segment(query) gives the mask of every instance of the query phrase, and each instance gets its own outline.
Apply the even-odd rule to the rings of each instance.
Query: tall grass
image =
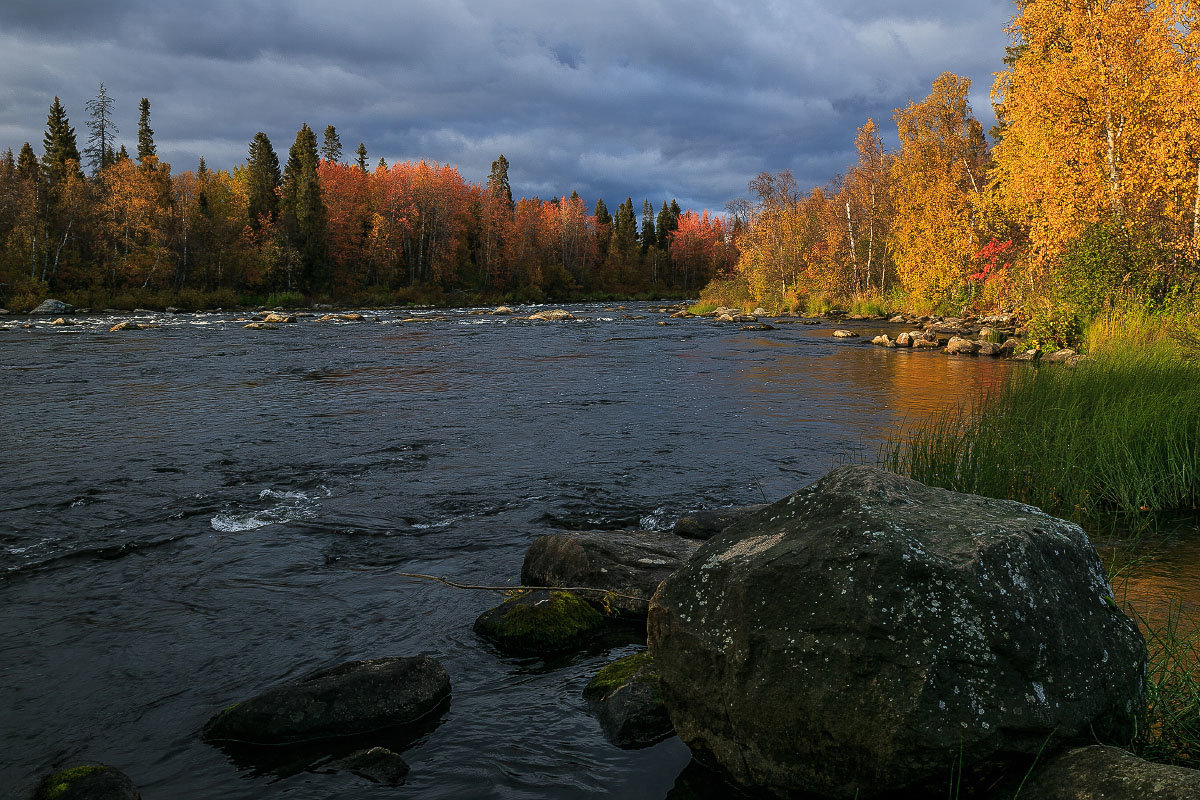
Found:
[[[1134,748],[1140,756],[1149,760],[1192,767],[1200,766],[1200,628],[1193,622],[1185,622],[1178,606],[1169,609],[1165,620],[1154,625],[1127,606],[1146,636],[1149,659],[1146,688],[1146,709]]]
[[[1167,318],[1125,314],[1108,316],[1093,323],[1084,336],[1091,357],[1073,368],[1055,364],[1033,369],[1018,366],[1005,384],[984,390],[965,406],[935,416],[913,434],[886,444],[880,458],[888,468],[927,483],[965,492],[1020,500],[1073,519],[1197,507],[1200,502],[1200,361],[1180,334],[1180,324]]]

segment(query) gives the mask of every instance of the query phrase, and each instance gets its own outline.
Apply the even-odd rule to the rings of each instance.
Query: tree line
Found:
[[[611,213],[602,198],[589,208],[576,192],[549,200],[512,197],[506,157],[499,155],[484,183],[469,183],[454,166],[424,160],[369,166],[365,143],[347,161],[337,129],[327,125],[320,140],[307,123],[300,127],[283,163],[266,134],[259,131],[250,142],[246,161],[230,170],[210,170],[202,157],[196,169],[177,173],[158,158],[148,99],[142,97],[134,155],[119,143],[112,98],[103,85],[88,104],[87,141],[82,153],[66,111],[57,96],[50,105],[40,158],[29,143],[0,155],[0,302],[21,310],[51,293],[79,298],[84,305],[146,302],[147,297],[199,306],[277,297],[375,302],[450,301],[458,298],[532,300],[580,296],[691,295],[737,259],[722,217],[682,210],[674,199],[656,209],[645,199],[639,217],[629,197]]]
[[[1192,3],[1141,0],[1020,0],[1010,28],[1011,44],[992,92],[997,121],[989,142],[968,101],[969,80],[947,72],[934,81],[929,96],[895,111],[899,149],[885,149],[873,119],[859,129],[855,143],[858,160],[830,184],[801,193],[790,172],[762,173],[749,184],[753,199],[730,203],[740,254],[734,278],[716,281],[705,293],[715,301],[805,309],[833,303],[959,313],[966,309],[1014,308],[1027,313],[1047,338],[1068,339],[1104,307],[1118,304],[1142,307],[1195,306],[1200,250],[1200,26]]]

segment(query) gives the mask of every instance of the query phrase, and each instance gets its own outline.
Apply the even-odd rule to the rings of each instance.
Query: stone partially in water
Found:
[[[838,329],[833,332],[833,336],[836,338],[855,338],[859,336],[859,334],[855,332],[843,329]]]
[[[265,315],[262,322],[268,324],[279,324],[294,323],[297,321],[297,317],[291,314],[277,313],[270,313]]]
[[[620,659],[601,668],[588,684],[583,695],[591,710],[597,717],[607,739],[619,748],[632,749],[650,746],[671,736],[674,732],[662,698],[657,671],[648,652],[643,651]]]
[[[402,786],[411,768],[399,754],[382,747],[374,747],[365,750],[361,750],[326,764],[329,768],[348,771],[374,782],[392,786]]]
[[[980,347],[976,343],[968,339],[957,336],[952,336],[946,344],[945,351],[948,354],[974,355]]]
[[[577,319],[573,314],[563,309],[552,309],[531,314],[527,319],[538,321],[572,321]]]
[[[649,648],[660,671],[665,701],[678,734],[703,761],[718,764],[740,783],[779,794],[807,791],[833,798],[876,797],[884,792],[945,781],[949,766],[961,759],[967,776],[1038,753],[1052,736],[1058,741],[1096,736],[1128,742],[1141,701],[1146,669],[1146,647],[1134,623],[1117,610],[1098,557],[1081,528],[1022,504],[949,492],[869,467],[844,467],[706,542],[692,559],[664,582],[653,600],[648,621]]]
[[[1148,762],[1116,747],[1093,745],[1069,751],[1036,768],[1028,780],[1020,789],[1019,797],[1023,800],[1194,800],[1200,797],[1200,770]],[[1004,795],[1006,800],[1012,793]]]
[[[663,580],[689,558],[699,543],[666,532],[652,531],[586,531],[544,535],[537,538],[527,551],[522,568],[522,583],[527,586],[584,587],[601,590],[585,599],[596,603],[603,600],[614,609],[627,615],[645,616],[649,600]],[[625,596],[601,597],[604,590]]]
[[[55,315],[70,314],[75,310],[73,306],[60,300],[52,299],[47,299],[28,313],[31,315]]]
[[[312,673],[295,682],[277,686],[254,698],[227,708],[210,719],[202,732],[207,741],[257,744],[283,744],[356,735],[416,724],[440,708],[450,697],[450,679],[443,667],[433,658],[421,656],[355,661]]]
[[[141,796],[138,789],[128,776],[111,766],[100,764],[90,764],[65,769],[43,778],[35,790],[32,800],[140,800]]]
[[[679,518],[672,529],[675,535],[698,540],[707,540],[739,521],[768,507],[768,503],[736,507],[696,511]]]
[[[504,653],[516,655],[551,655],[579,648],[599,633],[604,623],[604,617],[588,603],[570,592],[562,591],[527,591],[508,599],[500,605],[483,613],[474,624],[475,632],[490,641]]]
[[[243,326],[244,329],[259,330],[277,330],[278,326],[274,324],[265,322],[252,322]]]

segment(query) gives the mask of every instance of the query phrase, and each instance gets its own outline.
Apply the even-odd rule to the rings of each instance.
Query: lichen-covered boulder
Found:
[[[492,642],[503,653],[515,655],[551,655],[576,649],[584,645],[599,633],[604,623],[604,616],[588,603],[572,593],[564,591],[527,591],[509,598],[504,603],[479,615],[474,625],[476,633]]]
[[[1040,751],[1052,734],[1062,740],[1093,736],[1128,742],[1143,695],[1146,649],[1136,625],[1118,610],[1097,555],[1081,528],[1019,503],[949,492],[870,467],[844,467],[704,543],[692,559],[663,583],[650,606],[648,640],[675,730],[700,758],[719,765],[740,783],[779,794],[806,791],[833,798],[870,798],[888,791],[940,782],[961,757],[967,778]]]
[[[627,749],[634,749],[650,746],[671,736],[674,732],[662,698],[657,671],[648,652],[643,651],[618,659],[600,669],[585,688],[583,696],[592,712],[598,719],[607,739],[616,746]]]
[[[529,316],[527,319],[537,321],[572,321],[577,319],[573,314],[563,309],[551,309],[545,311],[537,312]]]
[[[1195,800],[1200,797],[1200,770],[1149,762],[1119,748],[1108,746],[1093,745],[1068,751],[1035,768],[1029,779],[1020,787],[1020,800]]]
[[[233,705],[215,715],[204,725],[203,736],[207,741],[273,745],[334,738],[415,725],[444,706],[451,693],[449,676],[437,660],[426,656],[355,661],[314,672],[294,682],[277,686],[247,701]]]
[[[666,532],[654,531],[584,531],[545,535],[537,538],[527,551],[522,568],[522,583],[527,586],[584,587],[615,594],[605,597],[598,594],[585,598],[593,602],[603,602],[616,611],[629,616],[643,616],[647,613],[649,601],[661,582],[695,552],[699,543]]]
[[[35,790],[32,800],[140,800],[141,796],[138,789],[128,776],[111,766],[100,764],[86,764],[58,771],[42,779]]]
[[[733,524],[767,507],[765,503],[745,506],[696,511],[680,517],[672,528],[675,535],[698,540],[706,540],[711,538]]]

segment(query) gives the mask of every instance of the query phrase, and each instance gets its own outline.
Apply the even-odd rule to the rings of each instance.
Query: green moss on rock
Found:
[[[82,765],[59,771],[43,779],[35,795],[35,800],[56,800],[67,791],[72,783],[85,776],[106,769],[101,765]]]
[[[562,591],[537,591],[524,593],[508,599],[499,606],[486,612],[477,619],[474,628],[477,633],[490,641],[507,653],[543,655],[566,651],[582,645],[598,631],[605,621],[603,615],[586,602],[570,592]]]
[[[61,770],[43,778],[34,792],[33,800],[137,800],[141,795],[128,777],[113,767],[101,764],[85,764]]]
[[[634,679],[652,683],[658,692],[658,674],[654,666],[653,659],[648,650],[623,657],[601,668],[589,682],[585,690],[585,698],[604,697]]]

